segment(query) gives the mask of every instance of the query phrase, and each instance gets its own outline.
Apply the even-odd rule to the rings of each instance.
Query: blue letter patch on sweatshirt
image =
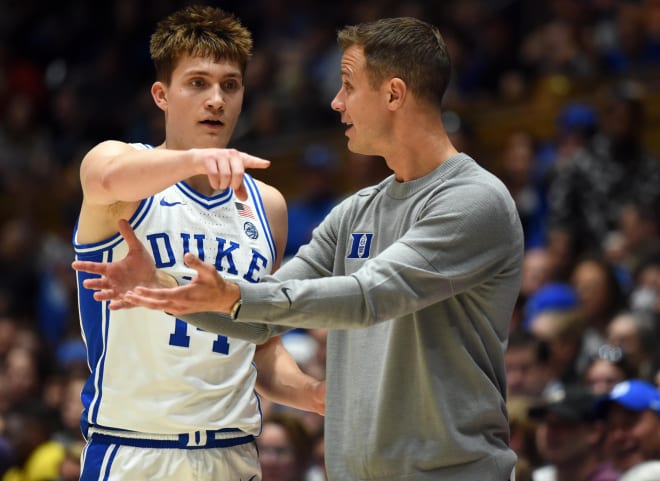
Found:
[[[369,258],[372,239],[374,234],[372,233],[351,233],[352,241],[351,250],[346,258]]]

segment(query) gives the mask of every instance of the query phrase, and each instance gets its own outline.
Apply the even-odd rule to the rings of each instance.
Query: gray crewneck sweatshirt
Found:
[[[519,288],[523,251],[523,234],[514,202],[502,182],[463,153],[451,157],[423,178],[401,183],[390,176],[378,185],[361,190],[340,203],[315,231],[311,242],[273,276],[258,284],[241,284],[242,306],[237,323],[211,313],[182,316],[186,320],[209,330],[244,337],[250,328],[255,343],[283,331],[280,326],[329,329],[327,341],[327,393],[325,427],[326,467],[330,481],[429,481],[508,481],[515,463],[515,454],[508,446],[508,422],[506,413],[504,356],[510,319]]]

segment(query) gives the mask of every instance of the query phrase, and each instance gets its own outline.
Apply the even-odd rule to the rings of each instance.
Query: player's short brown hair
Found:
[[[242,25],[236,17],[216,7],[194,5],[178,10],[159,22],[150,40],[150,52],[156,71],[156,78],[168,84],[179,59],[185,54],[207,58],[212,58],[216,61],[227,60],[236,63],[244,73],[248,60],[251,56],[253,43],[250,31]]]

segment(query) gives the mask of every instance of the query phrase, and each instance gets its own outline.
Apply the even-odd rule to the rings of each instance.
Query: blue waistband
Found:
[[[152,435],[130,432],[103,430],[91,428],[90,433],[90,442],[94,443],[113,444],[144,448],[171,449],[192,449],[225,448],[245,444],[254,441],[254,437],[237,430],[199,431],[175,435]]]

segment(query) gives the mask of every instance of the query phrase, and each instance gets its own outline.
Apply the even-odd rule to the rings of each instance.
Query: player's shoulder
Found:
[[[93,158],[99,156],[118,155],[133,150],[137,148],[134,144],[130,144],[119,140],[104,140],[95,145],[89,150],[85,156],[86,159]]]
[[[285,203],[285,199],[283,195],[280,190],[273,186],[257,179],[253,179],[259,191],[264,202],[266,203],[270,202]]]

